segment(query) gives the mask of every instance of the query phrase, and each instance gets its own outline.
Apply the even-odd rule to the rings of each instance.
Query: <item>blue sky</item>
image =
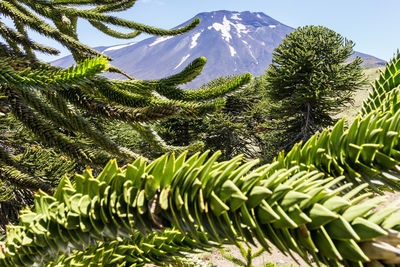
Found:
[[[356,43],[355,50],[373,55],[388,61],[400,46],[400,33],[398,29],[399,7],[399,0],[320,0],[278,0],[272,1],[262,0],[143,0],[139,0],[130,10],[115,15],[137,22],[163,28],[172,28],[188,20],[200,12],[220,10],[263,12],[282,23],[295,28],[300,26],[311,25],[323,25],[333,30]],[[79,23],[79,35],[82,42],[91,46],[112,45],[131,42],[129,40],[120,40],[108,37],[96,30],[86,23]],[[45,60],[51,60],[47,57],[40,57]],[[62,56],[68,52],[63,50]],[[55,45],[54,43],[45,41],[49,44]],[[136,38],[134,41],[140,40]]]

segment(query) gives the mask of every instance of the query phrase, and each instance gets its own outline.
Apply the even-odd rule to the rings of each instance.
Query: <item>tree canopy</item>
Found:
[[[350,56],[354,53],[353,48],[354,44],[332,30],[321,26],[305,26],[297,29],[286,36],[281,44],[274,50],[272,62],[266,72],[266,78],[268,82],[268,91],[273,107],[271,115],[281,122],[280,128],[285,128],[284,133],[289,145],[301,140],[306,141],[315,132],[334,123],[333,114],[338,111],[343,104],[351,100],[350,93],[364,84],[361,66],[361,60],[358,56],[352,62],[348,62]]]

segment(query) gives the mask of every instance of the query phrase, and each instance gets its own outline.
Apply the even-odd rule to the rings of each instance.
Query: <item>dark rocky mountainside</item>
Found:
[[[180,71],[189,63],[196,58],[202,56],[207,57],[207,63],[201,75],[187,86],[190,87],[197,87],[204,83],[220,76],[249,72],[255,75],[262,75],[272,60],[272,52],[281,42],[284,37],[294,29],[260,12],[234,12],[222,10],[218,11],[201,13],[195,16],[201,19],[200,25],[193,30],[183,35],[172,37],[152,37],[136,43],[131,43],[107,47],[97,47],[98,50],[114,59],[112,64],[122,69],[133,76],[140,79],[155,79],[170,75]],[[368,67],[383,65],[386,62],[369,55],[356,53],[361,56]],[[74,63],[71,55],[52,62],[53,65],[67,67]],[[113,74],[107,75],[113,78]]]

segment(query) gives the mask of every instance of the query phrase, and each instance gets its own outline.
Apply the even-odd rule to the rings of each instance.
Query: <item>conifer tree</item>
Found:
[[[187,117],[199,116],[220,109],[225,101],[219,97],[246,84],[251,77],[247,74],[229,83],[205,90],[182,90],[177,86],[190,81],[199,75],[206,61],[204,58],[198,58],[188,65],[182,72],[158,80],[146,81],[135,79],[107,62],[108,58],[79,41],[77,32],[78,20],[86,20],[96,29],[115,38],[126,39],[134,38],[143,32],[159,36],[183,34],[193,28],[200,22],[197,18],[182,28],[167,30],[161,29],[122,19],[107,14],[123,11],[133,6],[136,1],[128,0],[111,1],[79,0],[30,1],[24,0],[0,1],[0,12],[15,24],[12,26],[0,21],[0,34],[5,41],[0,48],[0,81],[2,101],[13,116],[17,118],[45,144],[56,148],[67,155],[87,164],[102,163],[114,155],[122,159],[134,159],[138,156],[133,152],[116,143],[101,131],[101,124],[113,120],[120,121],[128,124],[156,149],[162,152],[185,149],[167,145],[152,129],[149,123],[168,117],[178,116]],[[36,57],[36,53],[57,54],[57,50],[32,40],[28,34],[33,31],[58,42],[70,50],[78,65],[64,70],[40,62]],[[7,173],[2,178],[10,183],[35,190],[40,188],[48,192],[51,188],[37,179],[31,177],[18,168],[18,163],[8,152],[6,146],[0,145],[2,173]],[[105,71],[116,72],[126,75],[126,80],[111,80],[97,74]],[[113,25],[132,30],[128,33],[123,33],[113,29]],[[200,144],[192,144],[189,149],[197,150]],[[97,124],[91,123],[90,117],[97,118]]]
[[[281,44],[274,50],[272,63],[266,72],[267,90],[272,103],[271,117],[280,123],[278,128],[284,129],[279,134],[285,136],[284,147],[288,148],[300,140],[306,141],[316,132],[334,123],[333,114],[339,110],[342,105],[351,101],[350,93],[364,85],[362,70],[360,65],[362,60],[358,57],[350,63],[346,62],[353,53],[354,42],[347,40],[339,34],[323,26],[305,26],[297,29],[286,36]]]
[[[400,266],[400,206],[398,200],[377,211],[377,206],[385,202],[385,197],[376,197],[369,191],[383,189],[385,185],[400,191],[400,54],[387,67],[376,82],[358,117],[351,124],[348,130],[344,130],[344,119],[340,120],[334,127],[315,134],[305,144],[297,143],[287,155],[281,154],[271,163],[256,167],[258,160],[242,163],[242,155],[219,163],[220,151],[211,155],[207,152],[186,158],[187,152],[175,157],[174,153],[165,155],[150,163],[140,158],[120,169],[115,159],[111,160],[97,177],[89,168],[82,174],[77,174],[74,181],[64,176],[54,194],[50,195],[40,191],[35,197],[34,210],[27,209],[21,212],[20,225],[10,227],[5,241],[0,243],[0,266],[29,266],[33,265],[56,266],[114,265],[119,266],[143,266],[147,263],[165,264],[185,261],[183,252],[194,252],[198,249],[242,241],[252,244],[257,240],[262,247],[268,251],[272,242],[283,254],[297,254],[308,263],[314,263],[318,266]]]
[[[191,150],[199,149],[202,144],[194,143],[186,147],[176,147],[166,144],[151,127],[152,122],[171,117],[197,117],[222,108],[225,101],[222,96],[246,84],[250,79],[250,75],[244,75],[232,82],[204,90],[182,90],[177,86],[191,81],[199,75],[206,62],[205,58],[199,58],[190,63],[182,72],[156,80],[147,81],[136,79],[110,64],[111,59],[79,41],[78,30],[78,20],[86,20],[98,31],[119,39],[130,39],[144,33],[161,36],[172,36],[184,33],[192,29],[200,22],[197,18],[182,28],[165,30],[122,19],[110,14],[127,10],[135,4],[135,0],[40,0],[36,1],[20,0],[0,0],[0,13],[13,23],[0,22],[0,35],[3,40],[0,44],[0,91],[1,111],[8,116],[13,116],[36,136],[45,146],[54,148],[71,159],[76,159],[79,163],[93,166],[104,163],[112,157],[117,157],[121,161],[137,159],[137,154],[118,143],[102,131],[109,122],[114,121],[129,125],[133,131],[137,131],[150,145],[151,149],[161,152]],[[2,203],[13,198],[16,194],[16,189],[42,190],[50,194],[56,184],[37,174],[25,166],[12,152],[25,150],[20,147],[16,148],[0,138],[0,186]],[[32,31],[60,43],[72,53],[77,65],[66,69],[61,69],[42,62],[37,59],[37,53],[58,55],[57,49],[39,43],[31,38]],[[98,74],[106,71],[119,73],[126,76],[126,80],[110,80]],[[127,34],[113,28],[120,27],[130,30]],[[57,177],[59,172],[55,170],[47,175]],[[61,163],[59,171],[69,169]]]

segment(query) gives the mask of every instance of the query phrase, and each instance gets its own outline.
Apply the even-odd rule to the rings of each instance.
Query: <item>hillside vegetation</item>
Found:
[[[371,89],[371,85],[370,84],[376,80],[379,76],[380,72],[384,70],[386,68],[382,67],[377,67],[375,68],[368,68],[363,70],[363,73],[368,82],[368,85],[367,85],[363,88],[355,91],[352,95],[352,99],[353,103],[349,104],[344,107],[342,112],[339,113],[334,117],[339,118],[345,117],[347,118],[349,122],[353,121],[360,109],[363,103],[367,98],[369,94]]]

